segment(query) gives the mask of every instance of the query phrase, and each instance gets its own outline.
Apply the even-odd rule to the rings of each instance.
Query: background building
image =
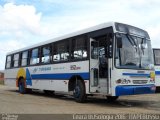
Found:
[[[0,84],[4,84],[4,72],[2,71],[0,71]]]

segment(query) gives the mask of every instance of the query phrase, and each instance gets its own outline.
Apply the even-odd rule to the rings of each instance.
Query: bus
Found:
[[[156,48],[154,48],[153,51],[154,60],[155,70],[155,76],[156,74],[155,78],[156,92],[160,92],[160,49]]]
[[[34,89],[38,89],[42,90],[47,93],[61,92],[68,93],[74,97],[75,101],[80,102],[84,102],[87,96],[101,95],[107,97],[107,100],[112,101],[116,100],[120,96],[129,95],[144,94],[148,94],[155,93],[155,78],[153,58],[150,56],[153,56],[151,45],[150,37],[146,31],[136,27],[129,25],[121,23],[115,22],[108,22],[110,23],[105,23],[95,26],[76,32],[69,34],[56,38],[34,45],[17,50],[7,53],[6,57],[5,72],[5,84],[18,87],[19,92],[23,94],[29,91]]]

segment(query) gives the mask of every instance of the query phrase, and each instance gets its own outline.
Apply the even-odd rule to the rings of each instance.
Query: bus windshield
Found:
[[[124,68],[137,69],[135,68],[142,69],[153,69],[153,61],[152,54],[151,43],[148,39],[135,36],[128,34],[116,33],[116,42],[117,44],[120,40],[121,41],[121,45],[120,46],[116,45],[116,53],[115,57],[116,61],[116,67],[120,68]]]

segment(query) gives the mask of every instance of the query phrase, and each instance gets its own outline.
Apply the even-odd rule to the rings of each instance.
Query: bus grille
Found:
[[[133,84],[146,84],[148,81],[149,80],[133,80]]]

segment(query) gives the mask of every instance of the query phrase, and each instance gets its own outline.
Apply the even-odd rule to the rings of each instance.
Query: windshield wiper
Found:
[[[136,46],[137,48],[137,45],[134,39],[128,34],[126,34],[126,36],[131,44],[132,46]],[[136,50],[137,52],[137,49]]]

